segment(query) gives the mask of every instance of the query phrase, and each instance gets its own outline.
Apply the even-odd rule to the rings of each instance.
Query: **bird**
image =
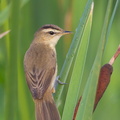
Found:
[[[24,59],[24,68],[26,79],[27,84],[32,95],[33,100],[35,104],[35,116],[36,120],[61,120],[60,115],[55,103],[53,96],[53,94],[55,91],[55,86],[54,88],[55,80],[55,79],[57,75],[57,62],[56,51],[55,47],[57,43],[61,36],[72,33],[71,31],[66,31],[56,25],[51,24],[48,24],[44,25],[35,33],[34,38],[28,49],[25,54]]]

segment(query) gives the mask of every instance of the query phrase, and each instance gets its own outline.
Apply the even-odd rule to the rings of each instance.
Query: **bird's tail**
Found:
[[[51,96],[51,100],[44,99],[44,98],[40,100],[36,99],[38,100],[35,100],[35,108],[36,120],[60,120],[60,118],[59,113],[57,109],[54,101],[52,97]]]

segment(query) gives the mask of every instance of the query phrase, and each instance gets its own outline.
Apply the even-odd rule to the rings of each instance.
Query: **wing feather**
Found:
[[[25,67],[26,80],[30,90],[34,99],[41,99],[48,88],[52,83],[53,78],[56,73],[56,58],[55,51],[49,47],[45,45],[39,44],[32,44],[26,53],[24,59],[24,69]]]
[[[52,77],[53,77],[55,72],[55,68],[53,68],[46,70],[42,70],[38,76],[36,73],[37,72],[31,73],[29,72],[28,74],[28,71],[26,77],[29,88],[32,93],[32,96],[36,99],[41,99],[46,91],[50,85],[52,81]]]

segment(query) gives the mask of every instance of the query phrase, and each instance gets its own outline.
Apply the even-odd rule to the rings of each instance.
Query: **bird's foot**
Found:
[[[55,80],[54,88],[55,87],[56,88],[58,84],[63,85],[68,84],[63,82],[62,82],[58,79],[60,79],[60,76],[57,76]]]

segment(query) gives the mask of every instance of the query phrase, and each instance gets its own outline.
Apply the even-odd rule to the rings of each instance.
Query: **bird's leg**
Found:
[[[61,84],[59,85],[63,85],[68,84],[60,81],[60,76],[57,76],[56,79],[57,83]]]
[[[63,85],[68,84],[63,82],[62,82],[58,79],[60,79],[60,76],[57,76],[55,80],[54,86],[55,90],[58,84]]]

